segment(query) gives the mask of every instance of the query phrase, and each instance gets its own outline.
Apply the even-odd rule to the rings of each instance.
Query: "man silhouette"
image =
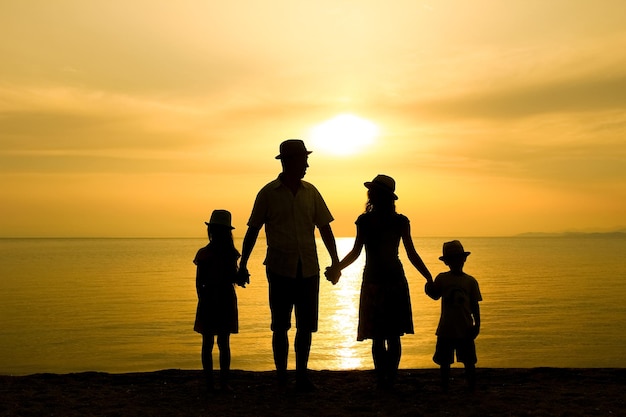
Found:
[[[281,161],[282,171],[277,178],[266,185],[258,192],[248,223],[248,229],[244,238],[240,266],[240,280],[245,282],[248,276],[247,263],[261,228],[265,226],[267,249],[265,261],[269,290],[273,354],[279,383],[283,387],[287,382],[287,367],[289,346],[288,331],[291,327],[291,314],[295,306],[296,332],[295,342],[296,366],[296,388],[300,391],[313,391],[315,387],[308,377],[307,369],[313,331],[317,331],[318,321],[320,272],[315,239],[315,227],[317,227],[334,266],[338,261],[335,239],[330,224],[333,218],[319,191],[311,184],[302,180],[308,167],[308,155],[312,152],[307,150],[303,141],[296,139],[290,139],[281,143],[279,155],[275,157]]]

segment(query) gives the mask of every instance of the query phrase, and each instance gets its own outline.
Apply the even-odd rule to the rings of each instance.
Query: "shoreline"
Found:
[[[372,370],[310,371],[317,390],[311,393],[297,393],[293,387],[294,371],[289,371],[289,384],[286,388],[277,386],[274,371],[231,371],[232,392],[216,391],[207,395],[201,370],[181,370],[173,369],[150,372],[113,374],[100,372],[57,374],[44,373],[21,376],[0,375],[0,415],[9,417],[53,415],[70,416],[118,416],[123,415],[194,416],[199,415],[228,416],[380,416],[510,416],[621,416],[626,415],[626,368],[477,368],[477,389],[475,393],[466,393],[463,368],[453,368],[449,393],[442,393],[439,384],[439,369],[400,369],[394,390],[377,390]]]

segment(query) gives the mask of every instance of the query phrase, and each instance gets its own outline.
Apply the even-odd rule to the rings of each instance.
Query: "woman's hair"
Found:
[[[373,188],[374,189],[368,189],[368,199],[366,203],[365,212],[373,212],[386,213],[391,214],[396,212],[395,201],[392,194],[387,192],[378,190]]]

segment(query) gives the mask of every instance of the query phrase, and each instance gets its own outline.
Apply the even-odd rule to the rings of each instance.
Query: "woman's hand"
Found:
[[[341,271],[338,267],[331,265],[332,266],[326,268],[325,273],[326,279],[332,283],[334,286],[338,282],[341,276]]]

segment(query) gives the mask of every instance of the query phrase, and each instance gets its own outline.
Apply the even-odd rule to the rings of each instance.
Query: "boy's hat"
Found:
[[[443,256],[439,257],[440,260],[444,261],[444,260],[456,257],[466,257],[471,253],[465,251],[460,241],[458,240],[452,240],[454,241],[445,242],[443,245]]]
[[[398,199],[398,196],[394,193],[395,189],[395,180],[391,177],[383,174],[379,174],[370,182],[365,182],[364,185],[369,189],[376,188],[376,189],[390,193],[393,197],[394,201]]]
[[[231,215],[230,211],[218,209],[213,211],[210,218],[209,222],[205,222],[206,225],[209,226],[217,225],[226,227],[232,229],[234,229],[231,224]]]
[[[279,153],[274,159],[282,159],[287,158],[298,155],[307,155],[313,152],[307,150],[303,141],[299,139],[289,139],[284,141],[280,144]]]

